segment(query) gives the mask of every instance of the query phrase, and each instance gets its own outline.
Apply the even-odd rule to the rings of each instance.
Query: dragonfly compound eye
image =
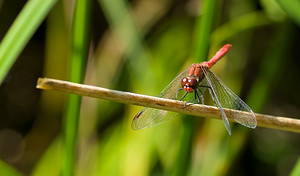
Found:
[[[188,77],[184,77],[181,82],[181,84],[184,90],[189,93],[192,93],[194,90],[195,89],[198,87],[198,81],[194,78]]]
[[[188,79],[189,78],[185,77],[181,80],[181,85],[183,86],[187,85],[185,84],[188,83]]]
[[[198,88],[198,82],[195,78],[192,78],[188,79],[189,88],[190,87],[194,89]]]

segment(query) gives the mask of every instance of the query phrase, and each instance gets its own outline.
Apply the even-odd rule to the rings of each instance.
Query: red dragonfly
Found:
[[[231,47],[231,44],[226,44],[217,52],[213,58],[208,61],[200,63],[193,64],[187,69],[181,73],[160,93],[159,97],[170,99],[177,99],[178,101],[178,97],[182,97],[179,100],[185,100],[189,102],[204,103],[203,92],[208,89],[213,100],[215,104],[220,110],[223,122],[227,131],[231,136],[231,131],[229,122],[223,108],[234,109],[249,112],[242,115],[232,117],[235,121],[247,127],[251,128],[255,128],[257,124],[256,118],[254,113],[248,105],[242,100],[221,81],[210,69],[214,64],[228,52]],[[178,115],[178,113],[162,110],[150,108],[144,108],[134,116],[131,126],[135,130],[154,126],[159,124]]]

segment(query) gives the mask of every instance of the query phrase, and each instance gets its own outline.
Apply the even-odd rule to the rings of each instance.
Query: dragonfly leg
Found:
[[[195,90],[195,99],[198,104],[200,102],[200,98],[197,90]]]
[[[204,104],[204,100],[203,93],[199,88],[198,91],[195,91],[195,99],[197,96],[198,103],[200,103],[200,97],[201,99],[201,104]],[[200,95],[199,96],[199,94],[200,94]]]
[[[186,106],[187,102],[184,102],[184,108],[188,107]]]
[[[179,98],[178,97],[178,92],[184,89],[182,88],[181,88],[177,90],[176,93],[175,99]],[[184,97],[181,99],[182,100]]]
[[[196,101],[196,103],[199,103],[200,101],[200,97],[197,90],[195,88],[194,93],[195,91],[194,98],[194,99],[187,102],[187,103],[191,103]]]
[[[188,92],[185,92],[185,93],[181,99],[179,100],[182,101],[184,99]]]
[[[211,89],[211,87],[206,85],[201,85],[198,87],[202,87]]]

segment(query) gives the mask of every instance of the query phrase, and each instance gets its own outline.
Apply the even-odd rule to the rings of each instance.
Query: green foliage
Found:
[[[86,62],[88,55],[89,35],[91,0],[78,0],[76,2],[73,22],[72,33],[72,47],[71,54],[70,81],[78,83],[82,83],[84,78]],[[67,105],[65,114],[64,125],[64,161],[62,171],[62,176],[70,176],[74,175],[76,152],[77,147],[78,127],[80,112],[81,101],[81,97],[77,95],[68,95]]]
[[[26,4],[22,10],[5,36],[5,38],[1,41],[0,50],[0,83],[2,83],[7,73],[10,69],[17,58],[32,36],[53,6],[57,0],[50,0],[45,2],[37,0],[29,0]]]
[[[7,176],[22,176],[22,174],[21,174],[9,165],[4,162],[1,160],[0,161],[0,166],[1,174]]]
[[[193,62],[199,62],[209,59],[224,43],[231,43],[233,47],[226,57],[216,64],[212,69],[230,88],[244,99],[255,112],[282,113],[292,116],[294,112],[299,112],[299,95],[291,92],[297,92],[298,82],[297,51],[297,42],[295,38],[299,37],[299,32],[295,26],[299,24],[298,1],[264,0],[255,3],[251,1],[223,1],[219,0],[191,1],[145,1],[101,0],[96,2],[77,0],[74,5],[68,1],[62,1],[53,6],[56,1],[50,0],[46,2],[31,0],[26,4],[1,42],[0,47],[0,81],[2,82],[18,57],[23,58],[20,54],[24,47],[31,44],[29,40],[46,16],[46,38],[44,44],[46,49],[44,67],[44,76],[64,79],[150,95],[157,95],[178,74]],[[6,137],[0,132],[0,175],[124,175],[284,175],[299,175],[299,162],[292,168],[296,161],[295,154],[299,154],[297,135],[259,128],[252,130],[233,124],[232,136],[228,136],[222,121],[191,117],[175,118],[156,127],[135,131],[131,130],[130,125],[132,118],[142,108],[129,105],[122,105],[105,101],[71,95],[67,98],[61,93],[43,92],[39,99],[39,105],[34,107],[38,110],[32,123],[22,135],[24,139],[17,145],[26,144],[24,148],[20,147],[20,152],[10,157],[1,147],[7,145],[12,148],[12,144],[1,143]],[[19,131],[17,127],[4,126]],[[13,117],[18,120],[23,117]]]
[[[290,174],[290,176],[296,176],[300,174],[300,160],[299,158],[295,166]]]
[[[298,9],[299,5],[300,7],[300,2],[296,0],[288,1],[281,0],[277,0],[278,3],[282,8],[289,16],[292,19],[299,25],[300,25],[300,13]]]

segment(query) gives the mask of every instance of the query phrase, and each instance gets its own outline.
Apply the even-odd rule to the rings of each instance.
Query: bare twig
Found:
[[[204,105],[196,104],[188,104],[188,107],[185,102],[173,100],[149,96],[137,94],[129,92],[125,92],[113,90],[108,89],[89,85],[79,84],[60,80],[44,78],[39,78],[38,81],[37,88],[44,89],[55,90],[79,95],[92,97],[104,99],[117,102],[137,105],[166,110],[186,114],[208,118],[221,119],[220,111],[216,107]],[[269,115],[261,114],[256,114],[258,126],[300,133],[300,120],[295,119],[286,117],[278,117]],[[233,114],[237,115],[241,115],[248,112],[236,111],[238,110],[225,109],[227,116],[230,121],[234,122],[233,118]]]

